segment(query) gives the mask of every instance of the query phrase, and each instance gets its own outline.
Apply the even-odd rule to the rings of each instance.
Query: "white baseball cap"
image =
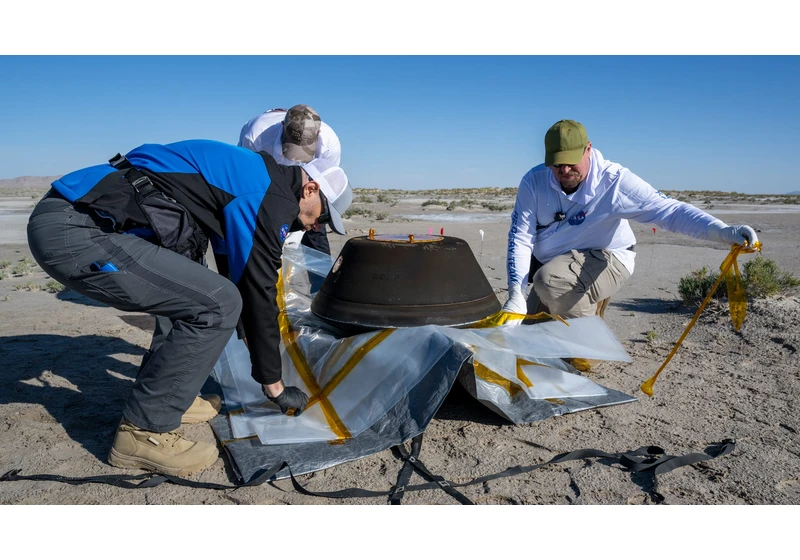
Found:
[[[320,158],[316,158],[309,162],[301,165],[311,179],[318,183],[328,203],[328,208],[331,216],[330,223],[332,229],[338,234],[345,235],[345,231],[342,216],[352,202],[353,194],[347,176],[343,170],[328,160]]]

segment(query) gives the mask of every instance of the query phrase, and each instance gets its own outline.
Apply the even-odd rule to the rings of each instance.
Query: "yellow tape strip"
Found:
[[[343,339],[339,339],[336,348],[333,349],[328,356],[320,374],[320,379],[327,379],[331,377],[330,372],[331,374],[332,365],[338,363],[342,356],[347,353],[354,344],[357,337],[352,336]]]
[[[285,293],[282,270],[277,282],[279,314],[278,319],[282,338],[287,351],[295,367],[303,381],[312,393],[311,398],[320,395],[322,390],[317,383],[305,358],[296,343],[297,333],[292,329],[285,306]],[[344,425],[332,405],[325,396],[317,399],[320,403],[321,408],[331,429],[338,439],[343,439],[353,437]]]
[[[500,386],[510,394],[512,398],[523,389],[509,380],[496,373],[477,361],[473,358],[473,366],[476,376],[490,383]]]
[[[365,355],[377,346],[391,334],[396,329],[386,329],[379,332],[357,350],[348,360],[344,365],[331,379],[322,389],[319,394],[314,396],[309,399],[308,406],[314,404],[319,400],[326,399],[330,394],[346,377],[358,363],[362,360]]]
[[[738,267],[736,260],[739,254],[743,252],[748,253],[761,252],[762,243],[757,242],[750,248],[746,243],[741,245],[733,244],[729,254],[724,260],[720,267],[721,273],[685,330],[669,354],[656,373],[650,378],[641,384],[640,390],[652,398],[653,394],[653,387],[659,375],[670,361],[677,351],[683,341],[695,324],[701,313],[715,292],[721,281],[729,275],[732,265],[735,269],[738,278]],[[732,321],[737,331],[740,326],[743,321],[746,309],[739,306],[735,312],[731,308]],[[743,297],[743,287],[741,296],[736,297]],[[740,278],[737,282],[741,283]]]
[[[538,363],[529,361],[522,358],[517,358],[516,367],[516,372],[517,378],[521,380],[528,388],[533,387],[534,384],[530,381],[523,371],[521,366],[526,366],[530,365],[544,367],[550,367],[543,364]]]
[[[539,313],[530,315],[513,313],[506,312],[502,310],[498,312],[474,323],[467,325],[462,328],[488,328],[500,326],[512,320],[533,320],[546,319],[557,320],[569,326],[569,323],[559,316],[546,313]]]

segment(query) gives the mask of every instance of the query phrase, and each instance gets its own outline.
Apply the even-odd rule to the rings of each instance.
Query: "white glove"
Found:
[[[523,314],[527,314],[527,305],[526,300],[519,285],[516,285],[509,288],[509,296],[502,310],[508,313]],[[505,324],[517,325],[522,323],[522,319],[514,319],[506,322]]]
[[[746,240],[751,248],[758,240],[757,234],[753,228],[747,225],[727,226],[723,224],[716,223],[709,226],[707,233],[709,240],[729,244],[743,244]]]

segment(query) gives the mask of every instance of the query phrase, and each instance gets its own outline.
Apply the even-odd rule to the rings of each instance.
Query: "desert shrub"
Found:
[[[68,290],[68,288],[59,282],[53,279],[52,279],[46,283],[44,287],[47,292],[54,293],[58,293],[63,292]]]
[[[393,201],[393,199],[389,194],[385,193],[379,193],[376,198],[378,202],[383,203],[389,203]]]
[[[466,199],[462,199],[458,200],[453,200],[447,205],[446,210],[451,211],[459,207],[471,208],[475,204],[472,200]]]
[[[700,269],[692,272],[688,275],[683,277],[679,280],[678,290],[682,300],[687,305],[701,302],[707,295],[718,278],[720,273],[710,271],[708,267],[705,266]],[[718,299],[726,295],[726,288],[722,282],[712,297]]]
[[[371,197],[363,194],[354,198],[353,202],[362,203],[374,203],[375,201],[376,200]]]
[[[12,270],[12,274],[16,276],[25,276],[31,274],[35,265],[35,262],[26,256],[18,263],[14,266]]]
[[[387,218],[388,216],[388,212],[383,211],[381,212],[377,212],[374,217],[375,217],[375,220],[381,221]]]
[[[768,297],[784,293],[791,289],[800,285],[800,280],[796,279],[791,273],[780,270],[776,263],[759,255],[755,258],[744,263],[742,269],[742,281],[747,297],[752,299]],[[707,295],[719,277],[719,272],[711,272],[705,265],[702,269],[692,272],[679,280],[678,291],[684,303],[693,304],[701,302]],[[712,298],[718,300],[727,297],[727,289],[725,282],[721,282]]]
[[[441,199],[429,199],[423,202],[422,202],[421,206],[424,207],[431,205],[447,206],[447,203]]]
[[[759,255],[754,259],[748,261],[743,265],[742,275],[748,297],[763,298],[783,293],[790,289],[800,285],[800,281],[788,272],[780,270],[776,263]]]
[[[356,215],[360,215],[366,217],[370,217],[373,213],[372,211],[366,208],[360,207],[351,207],[346,210],[343,216],[345,218],[349,218]]]
[[[12,264],[11,261],[6,260],[2,260],[1,262],[0,260],[0,270],[4,269],[8,267]]]
[[[32,281],[29,281],[24,284],[18,284],[13,287],[19,291],[27,291],[31,292],[34,291],[38,291],[42,289],[42,286]]]
[[[481,206],[486,209],[492,211],[507,211],[512,209],[514,205],[506,205],[489,202],[481,202]]]

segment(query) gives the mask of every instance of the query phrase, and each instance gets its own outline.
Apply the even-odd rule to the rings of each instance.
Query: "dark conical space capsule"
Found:
[[[311,311],[324,321],[346,332],[356,332],[393,327],[409,327],[426,325],[461,326],[473,323],[501,310],[500,304],[467,242],[459,238],[433,235],[376,235],[371,231],[369,236],[353,238],[346,243],[312,303]]]

